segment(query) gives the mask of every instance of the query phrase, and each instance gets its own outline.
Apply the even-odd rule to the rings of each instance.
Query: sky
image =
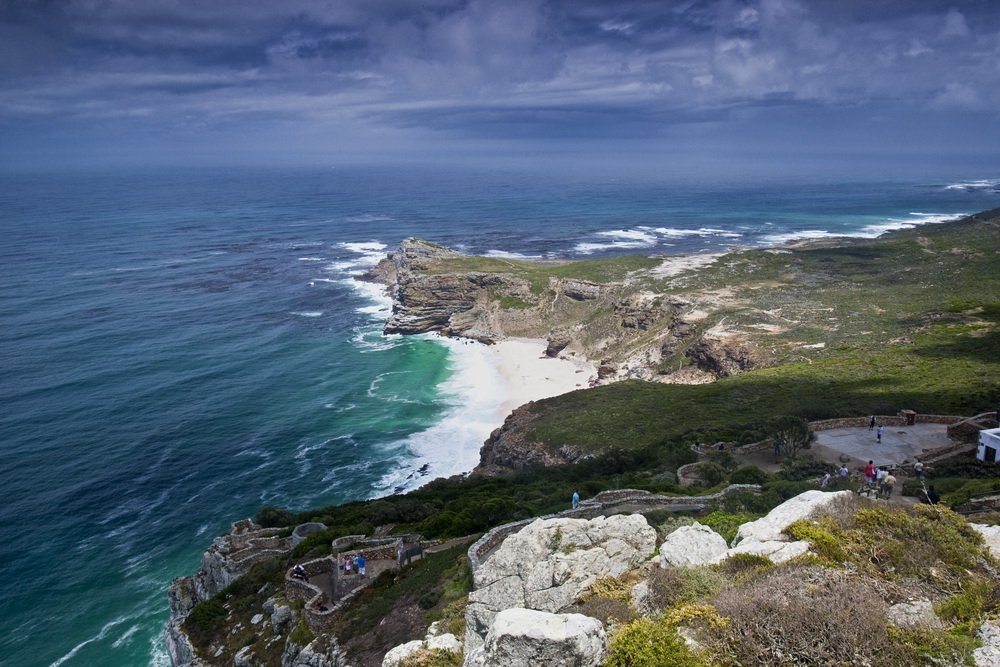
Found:
[[[0,167],[114,163],[251,163],[318,164],[365,160],[461,158],[478,156],[624,160],[769,159],[800,161],[939,158],[997,164],[1000,153],[1000,3],[991,0],[213,0],[0,0]]]

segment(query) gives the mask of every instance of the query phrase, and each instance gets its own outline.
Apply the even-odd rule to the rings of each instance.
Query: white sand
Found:
[[[509,384],[508,397],[501,407],[504,417],[516,408],[530,401],[551,397],[587,387],[589,378],[596,375],[596,367],[585,360],[570,356],[563,358],[550,358],[543,356],[547,345],[546,340],[536,339],[510,338],[490,347],[496,357],[499,371]]]
[[[705,254],[670,256],[665,258],[659,267],[652,269],[651,274],[656,277],[672,277],[684,272],[696,269],[705,266],[714,262],[727,253],[709,253]]]

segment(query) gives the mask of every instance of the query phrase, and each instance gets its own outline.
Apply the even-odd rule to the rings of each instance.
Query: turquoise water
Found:
[[[407,236],[419,236],[468,252],[515,256],[583,258],[630,252],[688,253],[834,234],[867,235],[908,224],[928,224],[999,205],[994,174],[978,173],[866,182],[830,179],[706,184],[674,179],[416,168],[362,167],[306,170],[181,170],[132,173],[4,175],[0,179],[3,273],[0,284],[0,440],[5,448],[0,467],[1,663],[5,665],[166,665],[160,633],[168,615],[165,589],[174,577],[193,572],[210,539],[267,503],[299,509],[376,496],[472,468],[483,440],[502,420],[503,383],[482,347],[428,337],[384,337],[379,333],[390,304],[378,288],[351,279]],[[415,474],[426,463],[432,475]]]

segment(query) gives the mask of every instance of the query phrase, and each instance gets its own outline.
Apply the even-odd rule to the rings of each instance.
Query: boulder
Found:
[[[397,646],[389,650],[383,658],[382,667],[397,667],[400,663],[408,660],[413,657],[425,648],[425,643],[421,640],[413,640]]]
[[[655,532],[641,515],[616,516],[587,519],[539,519],[507,538],[474,573],[474,590],[470,595],[466,614],[467,628],[465,643],[468,652],[478,648],[482,643],[497,613],[507,608],[524,608],[549,612],[557,611],[573,601],[599,577],[617,577],[638,565],[655,551]]]
[[[577,279],[567,279],[562,282],[561,291],[569,298],[579,301],[596,299],[601,295],[602,285],[590,281]]]
[[[810,490],[788,500],[773,509],[765,516],[760,519],[741,525],[732,545],[736,546],[745,541],[768,542],[786,542],[790,539],[781,532],[795,521],[808,518],[828,507],[840,497],[850,497],[852,492],[848,490],[828,493],[816,490]]]
[[[724,538],[710,528],[702,524],[696,523],[692,525],[680,527],[668,535],[660,548],[660,567],[698,565],[717,562],[723,558],[728,550],[728,546]]]
[[[525,609],[507,609],[497,615],[488,633],[479,663],[484,667],[598,667],[603,664],[607,653],[607,639],[601,622],[596,619],[579,614],[555,614]]]
[[[273,631],[277,634],[281,632],[283,627],[296,618],[296,611],[287,603],[277,598],[268,598],[263,605],[264,612],[269,616]]]
[[[440,633],[439,622],[435,622],[429,627],[424,640],[414,640],[397,646],[389,650],[383,658],[382,667],[397,667],[400,663],[409,660],[424,650],[441,650],[461,654],[463,650],[461,641],[452,633]]]
[[[555,358],[572,342],[572,336],[566,331],[561,330],[551,332],[547,339],[547,346],[544,353],[546,357]]]
[[[979,629],[977,634],[982,642],[982,646],[973,651],[973,658],[977,667],[1000,667],[1000,620],[991,620],[985,622]]]
[[[926,628],[931,629],[941,629],[946,626],[935,613],[931,602],[925,598],[892,605],[888,610],[888,620],[895,626],[906,629]]]

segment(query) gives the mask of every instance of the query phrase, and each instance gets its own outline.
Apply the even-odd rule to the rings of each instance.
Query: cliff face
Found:
[[[601,361],[600,381],[605,383],[625,378],[699,383],[708,377],[722,377],[767,365],[771,359],[745,338],[724,330],[698,345],[704,331],[717,322],[704,300],[650,288],[656,277],[650,270],[620,271],[605,281],[572,276],[571,263],[512,261],[467,256],[424,241],[409,239],[360,279],[385,284],[394,300],[393,312],[385,324],[384,332],[405,334],[434,332],[492,343],[507,336],[541,338],[549,340],[547,355],[576,354]],[[699,371],[676,374],[675,359],[679,368],[694,366]]]
[[[528,440],[525,436],[523,427],[532,421],[531,409],[534,403],[530,402],[513,411],[505,420],[504,424],[493,431],[480,450],[480,462],[476,469],[477,473],[489,476],[497,476],[527,469],[537,465],[556,465],[575,462],[581,457],[582,452],[570,447],[564,447],[555,452],[546,451],[542,444]]]

